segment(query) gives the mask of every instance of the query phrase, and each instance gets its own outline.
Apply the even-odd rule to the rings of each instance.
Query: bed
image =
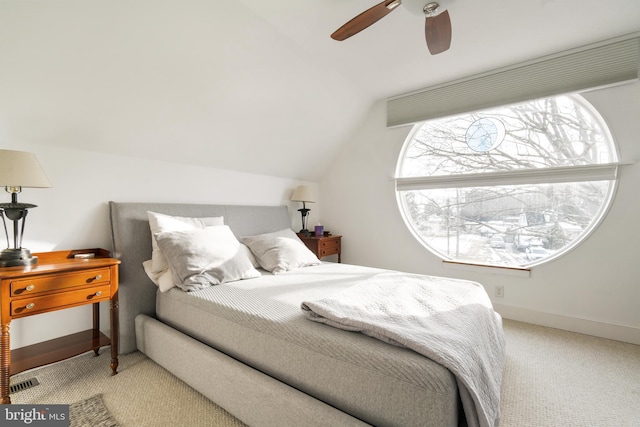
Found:
[[[393,272],[348,264],[317,263],[275,275],[257,266],[260,276],[213,286],[194,287],[191,292],[175,287],[161,291],[145,271],[154,255],[148,212],[187,218],[223,218],[223,222],[240,241],[253,245],[251,238],[292,228],[287,206],[245,206],[109,202],[114,256],[122,261],[119,274],[120,350],[122,354],[139,350],[242,421],[251,426],[359,426],[364,425],[395,426],[450,426],[467,425],[466,402],[459,379],[445,363],[422,355],[406,346],[393,345],[371,336],[328,325],[326,321],[311,321],[302,302],[317,302]],[[486,343],[487,351],[499,355],[496,366],[501,367],[504,343],[501,330]],[[501,372],[499,368],[489,379],[499,384]],[[158,234],[165,249],[165,235]],[[497,426],[499,415],[489,424]]]

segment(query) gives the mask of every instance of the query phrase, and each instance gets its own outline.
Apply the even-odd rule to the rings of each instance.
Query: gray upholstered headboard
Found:
[[[188,204],[120,202],[109,202],[112,234],[113,256],[121,260],[119,272],[119,317],[120,323],[119,350],[122,355],[136,350],[134,318],[141,313],[155,317],[155,296],[157,288],[148,278],[142,266],[143,262],[151,258],[151,234],[146,211],[151,211],[175,216],[202,217],[221,216],[237,237],[259,234],[291,228],[291,220],[286,206],[205,205]]]

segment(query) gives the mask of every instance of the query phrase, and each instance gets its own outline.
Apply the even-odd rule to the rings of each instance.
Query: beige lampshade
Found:
[[[315,197],[312,190],[309,186],[299,185],[294,191],[293,195],[291,196],[291,200],[300,202],[315,203]]]
[[[36,157],[33,153],[28,152],[0,149],[0,187],[18,187],[47,188],[52,186]]]

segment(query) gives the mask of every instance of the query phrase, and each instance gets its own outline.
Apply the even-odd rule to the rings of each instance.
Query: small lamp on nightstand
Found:
[[[0,267],[21,266],[37,264],[37,257],[33,257],[28,249],[22,248],[22,242],[24,233],[26,217],[29,209],[36,207],[36,205],[24,203],[18,203],[18,195],[23,187],[32,188],[47,188],[52,186],[34,154],[27,152],[8,150],[0,150],[0,186],[4,186],[6,191],[11,194],[11,203],[0,203],[0,212],[7,241],[7,248],[0,253]],[[13,248],[11,248],[6,219],[13,221]]]
[[[310,187],[302,185],[297,186],[291,198],[292,201],[302,202],[304,208],[297,210],[301,212],[302,218],[302,228],[299,233],[304,233],[305,235],[309,235],[309,231],[307,228],[307,216],[310,209],[306,208],[306,203],[314,203],[315,199],[314,195]]]

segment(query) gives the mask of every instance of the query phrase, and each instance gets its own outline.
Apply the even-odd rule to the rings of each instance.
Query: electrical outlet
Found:
[[[496,286],[495,289],[495,297],[499,298],[503,298],[504,296],[504,287],[502,286]]]

